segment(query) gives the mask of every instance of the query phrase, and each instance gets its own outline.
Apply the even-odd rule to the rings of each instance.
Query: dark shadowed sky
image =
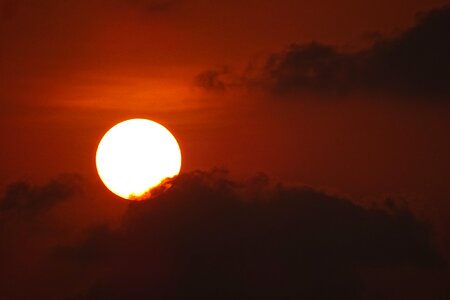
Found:
[[[444,298],[449,293],[450,225],[450,7],[448,1],[426,0],[400,1],[343,1],[128,0],[59,1],[0,0],[0,193],[0,262],[7,266],[0,271],[0,283],[9,299],[28,299],[33,295],[48,299],[177,298],[181,295],[225,299],[283,295],[288,298],[316,296],[323,299],[334,295],[348,299],[427,298],[431,291]],[[114,197],[100,182],[95,167],[95,151],[102,136],[112,125],[129,118],[149,118],[166,126],[179,141],[183,157],[182,174],[172,189],[154,201],[132,204]]]

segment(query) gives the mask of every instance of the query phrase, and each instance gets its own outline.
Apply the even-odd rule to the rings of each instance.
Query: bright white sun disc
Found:
[[[144,119],[131,119],[122,122],[111,128],[103,137],[98,146],[96,157],[96,164],[99,176],[108,189],[120,197],[127,199],[136,199],[146,194],[148,191],[157,186],[165,179],[178,175],[181,167],[181,152],[178,144],[174,136],[163,126],[155,122]]]

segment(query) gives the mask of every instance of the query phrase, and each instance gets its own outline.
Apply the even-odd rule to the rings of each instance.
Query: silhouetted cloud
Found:
[[[450,38],[450,5],[419,14],[415,25],[397,36],[389,38],[384,38],[377,34],[372,47],[356,52],[343,52],[336,47],[314,42],[307,44],[292,44],[285,51],[271,55],[267,60],[259,73],[242,81],[241,86],[261,86],[270,90],[277,95],[284,95],[302,92],[312,92],[326,94],[342,94],[360,91],[365,91],[398,94],[410,96],[429,97],[446,101],[450,98]],[[219,88],[223,90],[228,87],[220,77],[221,73],[209,71],[199,75],[206,90],[213,90]]]
[[[427,229],[408,212],[391,205],[385,210],[360,207],[347,200],[310,189],[273,185],[263,176],[259,176],[245,184],[233,181],[223,172],[197,172],[181,175],[174,180],[172,188],[153,200],[131,203],[122,225],[117,231],[103,228],[94,229],[84,241],[77,245],[59,247],[54,253],[59,262],[69,261],[104,270],[95,286],[79,298],[92,299],[202,298],[209,299],[292,298],[336,298],[357,299],[365,289],[359,274],[367,267],[389,268],[403,266],[432,268],[438,265],[439,260],[431,245]]]
[[[380,38],[371,48],[354,53],[344,53],[333,47],[314,43],[306,45],[292,45],[282,54],[273,55],[268,62],[265,70],[273,84],[274,90],[278,93],[287,93],[305,90],[313,90],[321,92],[347,92],[355,90],[379,90],[410,95],[429,96],[436,96],[448,101],[450,93],[450,49],[450,39],[446,38],[450,33],[450,5],[418,15],[416,25],[397,36],[392,38]]]
[[[80,207],[79,200],[84,196],[84,188],[85,182],[77,175],[66,174],[58,177],[42,185],[35,185],[23,181],[9,185],[0,196],[0,266],[0,288],[2,292],[2,298],[6,299],[53,298],[65,298],[54,295],[67,295],[66,286],[61,289],[60,284],[64,283],[65,272],[58,272],[58,266],[46,257],[52,250],[55,244],[72,238],[77,230],[75,224],[85,222],[77,217]],[[73,218],[76,223],[70,227],[62,223]],[[75,284],[70,283],[69,287]]]
[[[308,90],[314,90],[322,92],[327,91],[340,91],[347,90],[349,85],[353,85],[354,81],[357,77],[356,63],[353,62],[354,58],[352,55],[342,54],[338,52],[335,48],[315,43],[305,45],[292,45],[282,54],[274,55],[269,59],[265,68],[266,73],[274,91],[281,94],[295,91]]]
[[[78,175],[70,174],[66,174],[52,180],[44,186],[33,186],[28,183],[23,181],[12,184],[7,187],[5,193],[0,199],[0,214],[8,214],[21,215],[25,217],[29,217],[43,212],[56,205],[68,199],[81,191],[81,179]]]

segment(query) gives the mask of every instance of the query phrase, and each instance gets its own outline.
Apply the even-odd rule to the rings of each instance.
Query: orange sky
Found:
[[[190,272],[190,251],[209,251],[210,240],[217,241],[220,257],[229,255],[211,233],[209,225],[229,236],[238,261],[248,263],[248,257],[239,252],[245,232],[251,236],[248,250],[263,244],[274,257],[257,256],[250,274],[266,278],[266,272],[279,271],[297,287],[297,270],[309,280],[310,271],[330,260],[336,268],[330,277],[337,282],[358,278],[368,283],[365,293],[382,297],[397,289],[401,298],[448,292],[449,269],[437,268],[430,249],[437,251],[450,262],[450,221],[448,200],[450,196],[450,82],[449,1],[437,0],[300,1],[296,0],[85,0],[0,0],[0,193],[0,245],[1,285],[10,298],[68,295],[96,286],[91,284],[103,274],[114,292],[116,275],[122,283],[123,274],[139,277],[124,283],[140,285],[139,269],[144,275],[156,265],[155,278],[162,281],[179,275],[174,258],[181,259],[183,271]],[[182,153],[182,175],[163,201],[145,201],[137,205],[116,198],[102,184],[95,169],[95,153],[100,139],[113,125],[128,118],[147,118],[163,124],[178,140]],[[308,249],[313,253],[310,269],[284,263],[286,248],[271,248],[278,237],[296,255],[306,249],[304,260],[308,266]],[[222,268],[225,261],[211,256],[204,260]],[[184,240],[186,236],[203,242],[198,248]],[[230,169],[230,177],[219,171],[209,172],[213,168]],[[236,270],[229,264],[219,276]],[[185,242],[187,252],[179,251],[178,242]],[[339,255],[329,257],[327,249],[335,249]],[[271,179],[260,176],[247,179],[262,171]],[[167,287],[151,280],[157,290]],[[305,236],[311,247],[302,248]],[[236,228],[246,228],[243,237]],[[367,209],[373,205],[386,210]],[[393,196],[395,205],[385,199]],[[140,263],[139,255],[149,258]]]
[[[448,194],[448,160],[441,161],[450,148],[446,133],[449,124],[446,117],[446,110],[416,106],[370,100],[374,95],[358,95],[343,103],[317,104],[314,94],[300,104],[281,105],[265,100],[266,96],[242,92],[215,94],[204,93],[193,85],[195,76],[207,69],[224,66],[239,73],[250,63],[260,63],[289,44],[313,41],[335,45],[345,51],[352,51],[371,44],[364,36],[368,32],[378,32],[391,37],[413,25],[415,13],[441,5],[447,1],[367,1],[356,4],[352,1],[213,1],[132,1],[76,1],[2,1],[1,36],[5,42],[0,49],[3,87],[0,92],[2,107],[0,114],[1,134],[6,146],[0,149],[3,171],[0,175],[2,185],[22,177],[42,181],[59,173],[72,172],[95,176],[93,159],[97,143],[107,128],[126,118],[145,117],[159,121],[171,129],[180,141],[184,156],[183,171],[221,166],[245,174],[262,171],[279,179],[319,186],[362,195],[410,192],[414,194],[437,189]],[[432,183],[424,183],[424,171],[438,174]]]

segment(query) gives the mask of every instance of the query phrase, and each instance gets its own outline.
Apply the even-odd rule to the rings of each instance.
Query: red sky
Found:
[[[426,68],[441,59],[442,69],[447,66],[446,52],[448,29],[435,26],[434,15],[420,24],[425,12],[439,8],[448,14],[448,1],[426,0],[402,1],[343,1],[195,0],[124,0],[64,1],[0,0],[0,135],[3,141],[0,150],[0,186],[3,191],[9,183],[22,180],[41,185],[62,173],[78,173],[94,186],[101,187],[95,168],[94,156],[99,140],[110,127],[125,119],[139,117],[158,121],[174,133],[180,144],[183,156],[182,172],[223,167],[237,177],[247,177],[262,171],[275,181],[304,185],[350,197],[362,202],[375,201],[391,196],[412,209],[420,218],[432,221],[444,237],[450,228],[448,221],[450,189],[450,133],[449,76]],[[304,74],[297,70],[315,59],[315,51],[321,55],[312,72]],[[416,36],[429,36],[430,51],[426,53]],[[414,82],[421,73],[427,78],[423,86]],[[316,44],[329,46],[329,51],[307,47]],[[120,208],[108,208],[106,214],[115,215]],[[436,34],[420,34],[424,30],[438,29]],[[401,53],[392,62],[387,53]],[[336,63],[338,75],[327,69]],[[270,56],[278,63],[270,70]],[[377,65],[385,66],[386,74],[377,69]],[[312,56],[304,61],[304,57],[310,49]],[[450,246],[450,241],[444,238],[439,241]]]
[[[388,36],[412,26],[415,13],[438,6],[446,1],[410,1],[406,3],[387,1],[366,1],[356,5],[350,1],[281,2],[267,1],[160,1],[48,1],[41,3],[30,1],[2,1],[3,15],[0,28],[5,42],[1,48],[3,87],[0,95],[2,100],[1,124],[3,140],[11,147],[2,147],[3,183],[21,177],[38,178],[43,175],[47,177],[62,172],[92,172],[92,155],[98,140],[106,129],[119,120],[136,116],[153,118],[174,129],[186,153],[185,170],[228,164],[221,152],[207,153],[209,147],[222,148],[233,147],[233,151],[226,150],[233,168],[248,161],[254,171],[284,173],[270,166],[269,157],[258,157],[261,150],[271,157],[277,156],[276,146],[265,147],[274,151],[235,146],[233,139],[248,139],[233,128],[245,121],[254,143],[282,139],[287,149],[319,152],[322,147],[330,147],[346,128],[338,129],[334,126],[321,125],[328,114],[336,115],[333,110],[344,111],[341,126],[350,126],[352,115],[367,115],[358,121],[381,130],[380,118],[402,118],[412,126],[418,127],[413,111],[423,112],[420,107],[392,105],[369,108],[360,103],[354,106],[348,101],[341,105],[311,105],[295,108],[296,135],[289,137],[282,133],[285,129],[281,123],[288,122],[290,109],[279,108],[281,116],[266,116],[272,111],[269,103],[257,103],[254,95],[227,95],[213,99],[193,88],[193,77],[206,69],[224,65],[239,71],[249,63],[263,60],[270,54],[280,51],[291,43],[306,43],[312,41],[335,45],[345,50],[356,49],[369,42],[363,38],[367,32],[378,32]],[[293,163],[295,171],[304,168],[302,160],[312,164],[329,159],[334,164],[344,161],[344,153],[335,153],[337,160],[318,153],[305,154],[314,157],[314,163],[299,153]],[[384,138],[355,132],[355,143],[365,147]],[[406,137],[399,141],[395,139],[403,129],[398,127],[398,132],[387,132],[400,148],[410,146]],[[436,122],[443,110],[437,109],[435,116],[432,110],[427,115]],[[277,167],[292,169],[287,163],[275,163]],[[315,140],[298,141],[315,135]],[[293,178],[307,183],[309,178]],[[447,137],[432,139],[436,143]],[[300,116],[306,109],[308,116]],[[378,118],[369,115],[379,114]]]
[[[289,44],[314,41],[337,46],[344,51],[354,51],[372,43],[364,37],[369,32],[377,32],[386,36],[394,36],[413,25],[415,14],[438,6],[446,1],[411,1],[407,3],[387,1],[367,1],[356,4],[351,1],[280,2],[268,1],[145,1],[49,1],[41,3],[30,1],[2,1],[3,12],[1,30],[4,41],[2,48],[1,132],[6,146],[1,148],[2,170],[0,180],[3,184],[22,178],[44,181],[60,173],[71,172],[84,174],[95,178],[94,153],[99,139],[108,128],[125,118],[144,117],[161,122],[171,129],[180,141],[183,152],[183,170],[206,169],[219,166],[247,175],[260,171],[280,179],[366,196],[402,193],[422,196],[431,193],[449,196],[449,171],[448,111],[447,107],[411,103],[399,96],[362,94],[340,97],[339,101],[315,101],[316,95],[303,96],[301,101],[280,105],[278,100],[266,100],[267,96],[238,92],[210,95],[195,88],[194,76],[208,69],[225,66],[238,74],[250,64],[261,64],[270,54],[280,52]]]

